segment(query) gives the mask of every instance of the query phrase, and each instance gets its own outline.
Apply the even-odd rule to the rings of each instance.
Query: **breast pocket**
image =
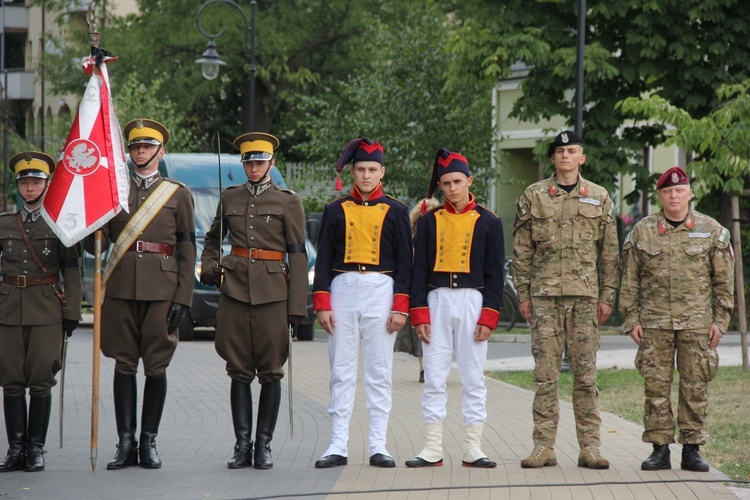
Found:
[[[548,243],[554,239],[556,233],[557,225],[555,218],[555,211],[554,207],[549,207],[534,205],[530,209],[531,217],[531,236],[533,241],[544,244]]]
[[[232,205],[226,207],[226,218],[229,229],[232,233],[240,234],[244,233],[246,210],[246,206],[230,206]]]
[[[577,239],[584,241],[595,241],[599,239],[600,235],[600,224],[602,216],[602,207],[599,205],[593,205],[584,203],[580,203],[578,209],[577,223],[575,227],[577,234]]]
[[[284,214],[280,209],[276,207],[264,209],[259,210],[259,224],[261,224],[264,229],[268,229],[271,233],[283,232],[284,228]]]
[[[663,273],[665,268],[669,263],[662,262],[667,255],[662,247],[652,245],[648,245],[644,242],[640,241],[636,245],[636,251],[640,254],[639,261],[643,263],[642,272],[645,275],[651,275]]]

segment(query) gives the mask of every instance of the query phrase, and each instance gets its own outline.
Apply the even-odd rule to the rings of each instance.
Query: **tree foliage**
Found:
[[[334,83],[314,95],[301,99],[299,110],[305,118],[298,123],[304,134],[304,139],[296,148],[302,155],[329,166],[326,172],[332,189],[336,163],[347,142],[356,137],[367,137],[381,142],[385,148],[386,182],[388,192],[412,202],[425,197],[436,150],[442,146],[466,155],[478,182],[475,186],[481,199],[487,199],[487,176],[492,142],[490,85],[475,78],[468,78],[457,88],[446,91],[446,69],[450,59],[444,46],[454,28],[450,18],[437,2],[429,0],[416,0],[405,4],[393,1],[384,6],[384,16],[374,27],[375,32],[370,40],[370,67],[352,73],[348,79]],[[330,198],[332,191],[328,189],[320,195],[323,199]],[[343,178],[346,186],[349,176],[344,171]]]
[[[722,193],[742,191],[745,181],[750,173],[750,79],[742,83],[722,86],[717,90],[717,96],[720,101],[716,108],[705,116],[691,116],[690,112],[669,102],[657,94],[647,98],[627,98],[621,105],[622,109],[627,115],[642,116],[659,123],[668,128],[666,144],[680,146],[697,155],[687,168],[696,181],[692,186],[699,199],[707,192],[718,192]]]
[[[707,116],[719,101],[714,88],[723,83],[734,83],[748,77],[747,59],[750,54],[750,3],[739,0],[597,0],[588,2],[585,56],[584,121],[583,132],[587,144],[588,170],[592,179],[612,189],[618,172],[635,174],[638,190],[651,188],[647,171],[639,166],[642,148],[659,144],[665,140],[663,127],[643,121],[628,121],[617,108],[617,103],[624,98],[654,94],[698,117]],[[509,0],[501,3],[493,0],[467,0],[453,3],[461,27],[451,41],[452,59],[451,84],[460,86],[468,74],[492,81],[508,76],[510,64],[520,62],[531,68],[523,84],[523,97],[516,102],[512,116],[533,122],[559,115],[573,121],[574,103],[577,13],[574,2],[559,0]],[[639,194],[630,194],[631,201]]]
[[[121,58],[109,68],[114,94],[132,77],[147,87],[162,81],[159,92],[180,110],[185,119],[181,125],[194,131],[207,148],[208,138],[217,130],[225,137],[234,137],[245,131],[248,113],[245,105],[248,94],[249,61],[242,13],[226,3],[219,2],[208,6],[201,16],[201,26],[210,34],[224,33],[216,41],[220,57],[227,63],[217,80],[207,81],[202,78],[200,68],[194,62],[205,50],[207,40],[196,27],[196,15],[201,3],[193,0],[138,0],[139,12],[122,17],[108,16],[106,24],[99,26],[102,33],[101,45]],[[381,2],[334,0],[267,0],[257,2],[256,31],[256,69],[255,128],[285,136],[294,133],[281,115],[291,113],[297,95],[310,91],[313,83],[339,78],[352,68],[366,66],[366,54],[361,48]],[[83,13],[65,14],[68,2],[54,0],[34,0],[57,13],[57,20],[66,27],[65,42],[50,40],[57,48],[45,58],[45,70],[56,92],[80,92],[82,83],[75,61],[88,52]],[[250,1],[238,1],[249,24],[251,17]]]

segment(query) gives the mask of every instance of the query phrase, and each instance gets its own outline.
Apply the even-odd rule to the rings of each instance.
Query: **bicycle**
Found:
[[[517,293],[510,274],[510,269],[511,259],[506,260],[504,271],[504,289],[503,300],[501,306],[501,313],[499,323],[504,325],[505,331],[510,331],[514,326],[520,313],[518,303]]]

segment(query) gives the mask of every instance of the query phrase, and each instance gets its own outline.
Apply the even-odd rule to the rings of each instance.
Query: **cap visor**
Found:
[[[241,163],[252,161],[268,161],[272,159],[273,155],[267,152],[250,152],[242,154]]]
[[[133,140],[128,143],[128,147],[139,144],[161,145],[161,142],[159,140],[152,138],[138,138]]]

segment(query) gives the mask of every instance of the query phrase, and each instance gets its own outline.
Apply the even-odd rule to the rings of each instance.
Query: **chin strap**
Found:
[[[154,160],[161,150],[163,146],[161,146],[156,150],[155,154],[151,157],[145,162],[141,164],[135,161],[135,160],[132,155],[132,153],[130,156],[131,160],[136,168],[140,168],[141,169],[146,167]]]

